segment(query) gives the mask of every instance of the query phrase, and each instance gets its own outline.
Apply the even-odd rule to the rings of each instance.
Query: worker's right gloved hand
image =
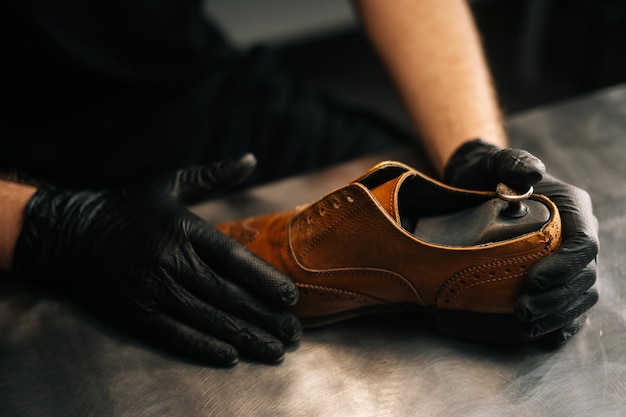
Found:
[[[259,361],[274,362],[283,358],[285,344],[297,340],[302,332],[299,321],[285,309],[297,301],[297,288],[287,277],[189,211],[180,201],[183,197],[203,195],[237,184],[250,173],[255,165],[255,159],[250,155],[230,163],[219,163],[182,170],[146,185],[105,191],[68,191],[48,187],[40,188],[27,204],[23,227],[15,249],[13,269],[23,276],[58,283],[66,287],[75,300],[99,317],[159,345],[209,363],[224,365],[236,363],[240,353]]]
[[[597,274],[596,258],[598,253],[598,223],[593,211],[591,199],[586,191],[545,174],[545,166],[539,159],[525,150],[510,148],[502,149],[478,139],[464,144],[452,155],[444,173],[444,181],[455,186],[480,190],[494,190],[497,183],[501,181],[524,190],[533,185],[536,192],[548,196],[559,209],[562,225],[562,243],[558,249],[538,262],[530,269],[526,278],[527,291],[520,296],[516,303],[515,312],[521,323],[522,331],[532,339],[546,341],[550,343],[561,343],[569,339],[581,329],[590,308],[598,301],[598,292],[594,286]]]

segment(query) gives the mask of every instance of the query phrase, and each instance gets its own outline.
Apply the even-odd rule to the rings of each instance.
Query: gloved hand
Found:
[[[592,287],[596,280],[596,258],[599,246],[597,220],[593,213],[590,196],[583,190],[545,174],[545,166],[539,159],[524,150],[508,148],[502,149],[477,139],[461,146],[450,159],[444,173],[444,181],[454,186],[480,190],[494,190],[499,181],[523,189],[534,186],[535,192],[549,197],[557,206],[561,215],[563,240],[559,249],[538,262],[528,272],[526,280],[528,291],[517,300],[515,311],[522,324],[522,329],[529,337],[556,343],[563,343],[579,331],[588,315],[588,311],[598,300],[597,290]]]
[[[301,333],[299,321],[285,309],[297,301],[297,288],[287,277],[189,211],[181,202],[185,198],[196,198],[238,184],[254,169],[256,161],[251,154],[237,161],[211,164],[178,171],[148,185],[101,191],[67,191],[50,187],[40,188],[28,202],[23,227],[15,249],[13,269],[21,275],[64,285],[76,301],[99,317],[161,346],[209,363],[227,365],[237,362],[239,352],[258,360],[272,362],[280,360],[284,354],[284,344],[298,339]]]

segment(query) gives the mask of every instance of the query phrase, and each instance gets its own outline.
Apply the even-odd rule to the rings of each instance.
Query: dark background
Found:
[[[544,104],[562,100],[626,81],[626,0],[484,0],[470,2],[483,42],[504,113],[509,114]],[[283,43],[280,49],[284,65],[296,75],[323,89],[338,94],[346,99],[374,108],[401,122],[407,122],[397,98],[391,88],[385,73],[365,38],[358,28],[351,28],[297,41]]]

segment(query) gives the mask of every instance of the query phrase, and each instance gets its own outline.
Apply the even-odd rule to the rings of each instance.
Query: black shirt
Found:
[[[67,187],[107,187],[127,184],[157,175],[164,171],[212,160],[236,157],[245,152],[256,153],[259,163],[249,183],[263,182],[311,170],[357,156],[412,142],[413,138],[366,110],[342,102],[312,89],[281,68],[276,54],[267,47],[255,47],[245,51],[234,50],[211,20],[203,14],[201,0],[8,0],[0,16],[0,50],[3,56],[4,75],[0,79],[1,98],[4,110],[0,114],[0,170],[14,170]]]
[[[202,2],[197,0],[9,0],[4,5],[0,19],[0,50],[2,58],[1,98],[4,110],[0,114],[0,169],[14,169],[64,185],[73,186],[107,186],[151,175],[163,169],[184,164],[193,155],[201,152],[210,133],[212,118],[206,116],[223,111],[223,90],[234,88],[229,82],[239,61],[218,30],[202,13]]]

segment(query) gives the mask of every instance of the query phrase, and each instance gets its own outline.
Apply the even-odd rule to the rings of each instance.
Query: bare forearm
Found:
[[[441,174],[450,156],[465,141],[480,137],[499,146],[506,146],[506,138],[489,71],[485,61],[481,43],[470,10],[464,0],[354,0],[363,23],[375,47],[389,70],[410,115],[422,139],[428,155],[436,170]]]
[[[8,181],[0,180],[0,270],[10,270],[12,264],[14,248],[20,233],[23,222],[25,207],[28,201],[35,192],[37,188]]]

